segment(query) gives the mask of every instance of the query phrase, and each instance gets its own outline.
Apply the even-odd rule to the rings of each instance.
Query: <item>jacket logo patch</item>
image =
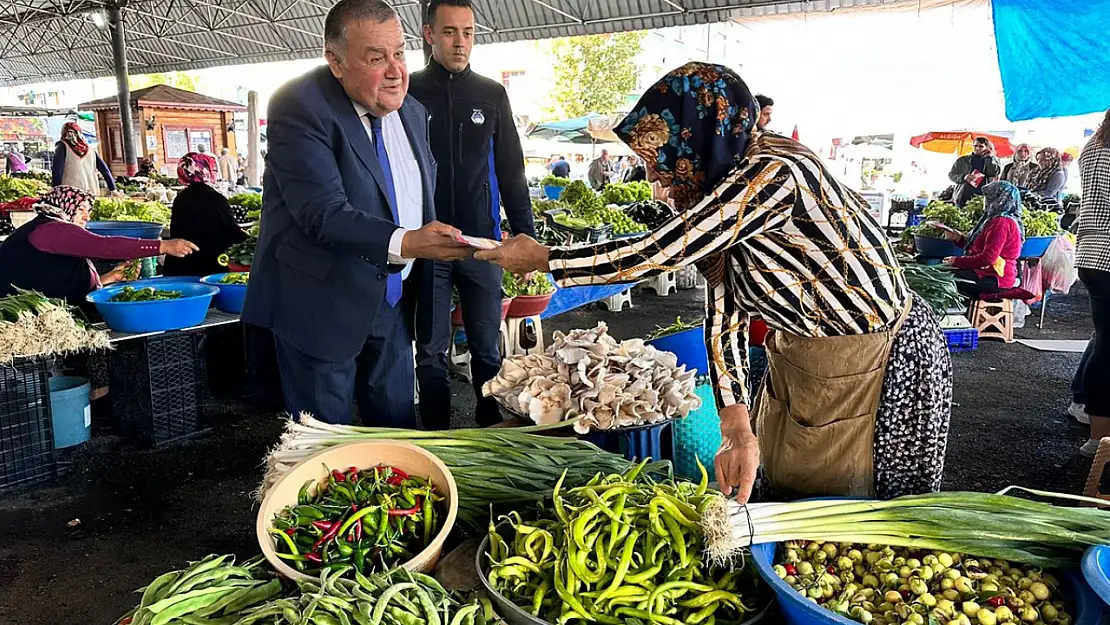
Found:
[[[481,109],[474,108],[471,118],[472,123],[476,125],[482,125],[485,121],[485,117]]]

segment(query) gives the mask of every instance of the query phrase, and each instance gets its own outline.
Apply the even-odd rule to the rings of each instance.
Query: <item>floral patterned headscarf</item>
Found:
[[[982,186],[985,203],[984,212],[972,232],[968,235],[965,248],[970,248],[973,241],[981,235],[989,222],[998,217],[1008,218],[1016,221],[1023,242],[1025,238],[1025,231],[1022,217],[1023,209],[1020,190],[1012,183],[1005,181],[998,181]]]
[[[61,133],[61,140],[65,145],[79,157],[84,157],[88,152],[89,146],[84,138],[83,133],[79,125],[75,122],[71,121],[64,124]]]
[[[180,158],[177,170],[178,178],[181,183],[187,185],[197,182],[204,183],[210,182],[210,173],[205,156],[194,152],[190,152]]]
[[[1037,191],[1043,190],[1054,174],[1062,168],[1060,152],[1056,148],[1047,147],[1038,152],[1038,156],[1044,154],[1047,158],[1048,162],[1048,166],[1042,166],[1038,164],[1038,168],[1030,176],[1028,180],[1028,187],[1030,190]]]
[[[707,195],[742,160],[758,117],[758,104],[743,80],[732,70],[720,65],[692,62],[668,73],[643,95],[633,110],[616,128],[615,134],[649,164],[653,164],[661,182],[670,188],[670,196],[679,210],[691,208]]]
[[[60,185],[52,189],[41,197],[33,208],[40,214],[63,220],[68,222],[72,222],[78,210],[83,203],[93,203],[94,196],[83,190],[70,186]]]

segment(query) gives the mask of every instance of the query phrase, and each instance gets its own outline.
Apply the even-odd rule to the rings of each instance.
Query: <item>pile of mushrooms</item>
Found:
[[[538,424],[549,424],[582,416],[573,426],[578,433],[584,434],[593,429],[609,429],[649,424],[686,416],[702,404],[695,392],[695,372],[677,364],[677,357],[672,353],[658,350],[638,338],[619,342],[609,335],[607,325],[600,322],[593,330],[575,330],[567,334],[555,332],[553,344],[542,354],[532,354],[505,359],[497,376],[483,385],[483,396],[493,396],[508,409],[527,416]]]

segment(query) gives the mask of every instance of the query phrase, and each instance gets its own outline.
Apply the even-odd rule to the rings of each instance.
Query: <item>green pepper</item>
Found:
[[[303,505],[310,504],[312,497],[310,493],[310,488],[315,484],[315,480],[311,479],[304,483],[298,493],[298,504]]]
[[[425,497],[423,504],[423,540],[425,546],[429,545],[432,541],[435,528],[435,517],[434,504],[431,497]]]
[[[352,556],[355,551],[350,545],[342,541],[337,541],[337,548],[339,552],[342,556]]]

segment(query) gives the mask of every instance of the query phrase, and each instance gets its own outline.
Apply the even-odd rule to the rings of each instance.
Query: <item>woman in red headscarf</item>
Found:
[[[99,183],[97,179],[97,171],[103,176],[109,191],[115,191],[116,187],[111,171],[95,150],[91,150],[84,138],[82,131],[76,122],[67,122],[63,127],[60,139],[56,145],[52,168],[52,186],[63,185],[79,189],[94,195],[99,195]]]
[[[187,187],[179,193],[173,202],[170,229],[173,236],[185,238],[197,244],[199,251],[187,257],[166,259],[163,272],[166,276],[203,276],[227,271],[217,261],[218,257],[233,245],[244,240],[248,236],[235,222],[230,204],[225,197],[209,185],[213,178],[203,155],[189,152],[180,159],[178,167],[178,180]]]

